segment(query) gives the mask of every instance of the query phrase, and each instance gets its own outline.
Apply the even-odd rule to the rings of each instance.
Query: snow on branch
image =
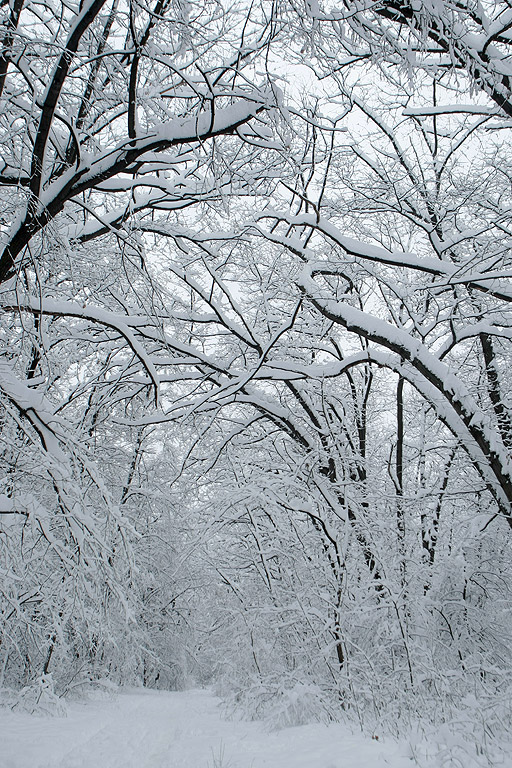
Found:
[[[509,274],[498,271],[484,272],[472,271],[468,274],[464,270],[466,265],[457,265],[431,257],[421,257],[406,252],[392,251],[343,235],[335,224],[331,223],[327,218],[311,214],[303,214],[294,216],[274,211],[267,211],[259,216],[258,220],[271,219],[284,222],[293,228],[308,227],[324,235],[339,246],[350,256],[385,265],[409,269],[444,278],[442,282],[436,283],[437,287],[447,287],[454,284],[462,284],[506,302],[512,302],[512,292],[497,281],[509,278]],[[310,261],[313,257],[313,252],[305,250],[299,239],[287,234],[283,236],[274,231],[267,231],[259,226],[258,230],[267,239],[286,247],[291,251]],[[332,270],[332,274],[336,274],[336,263],[317,262],[318,269]],[[492,282],[488,286],[487,281]]]

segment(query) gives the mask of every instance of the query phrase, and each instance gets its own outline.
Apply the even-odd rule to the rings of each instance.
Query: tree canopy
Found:
[[[456,710],[475,723],[474,698],[490,713],[475,742],[504,731],[504,700],[510,701],[512,472],[511,353],[511,245],[510,158],[512,6],[507,2],[358,0],[349,3],[279,0],[221,2],[92,0],[81,2],[10,0],[0,4],[0,458],[0,684],[20,688],[52,675],[59,695],[97,678],[170,686],[216,680],[252,713],[278,713],[283,723],[355,712],[362,722],[401,723],[410,716],[448,723]]]

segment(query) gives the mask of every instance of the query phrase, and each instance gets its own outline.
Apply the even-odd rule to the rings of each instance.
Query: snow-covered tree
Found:
[[[142,232],[157,228],[187,238],[196,219],[205,221],[232,196],[250,194],[273,183],[277,165],[268,155],[281,144],[271,138],[268,124],[280,99],[271,79],[256,72],[256,62],[274,36],[272,9],[231,5],[157,1],[154,5],[98,1],[77,4],[17,2],[2,5],[0,72],[1,197],[2,201],[0,273],[1,337],[0,410],[2,442],[1,504],[2,544],[6,549],[2,662],[15,681],[18,668],[22,681],[51,670],[58,645],[76,656],[97,655],[99,608],[112,617],[115,603],[128,622],[132,621],[133,542],[140,533],[127,509],[128,490],[141,457],[129,423],[160,402],[164,380],[174,381],[173,369],[190,359],[185,341],[173,337],[173,324],[155,275],[169,267],[155,249],[147,251]],[[32,638],[38,653],[27,650],[27,632]]]

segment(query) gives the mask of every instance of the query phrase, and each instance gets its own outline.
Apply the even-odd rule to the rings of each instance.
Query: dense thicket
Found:
[[[438,2],[268,3],[119,2],[14,2],[1,4],[0,55],[1,215],[0,502],[0,673],[3,686],[40,691],[52,675],[59,695],[97,678],[166,686],[216,680],[253,713],[279,713],[282,722],[356,712],[361,722],[399,724],[406,720],[471,723],[474,740],[464,759],[492,752],[492,740],[503,735],[510,707],[512,468],[510,353],[510,156],[512,6],[507,3]]]

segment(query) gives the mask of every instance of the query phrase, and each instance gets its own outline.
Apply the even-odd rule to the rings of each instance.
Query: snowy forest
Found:
[[[165,0],[0,0],[0,687],[16,695],[45,688],[63,699],[98,681],[172,690],[212,684],[237,711],[283,725],[345,719],[398,733],[418,722],[461,729],[483,755],[505,737],[512,717],[512,176],[512,2],[506,0]]]

